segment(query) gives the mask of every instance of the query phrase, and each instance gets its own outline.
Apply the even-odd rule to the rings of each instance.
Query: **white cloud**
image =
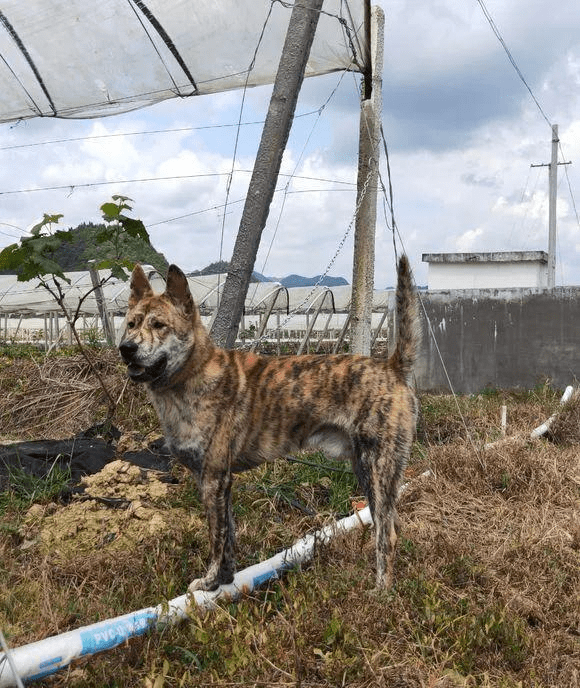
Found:
[[[386,4],[384,128],[389,147],[396,220],[419,282],[426,283],[426,265],[421,262],[421,253],[446,251],[539,249],[547,246],[547,171],[530,169],[530,164],[550,161],[550,129],[514,71],[477,5],[457,0],[439,0],[421,5],[402,0]],[[234,124],[240,115],[242,93],[234,92],[211,97],[163,103],[149,109],[92,122],[43,120],[0,126],[0,192],[55,186],[66,188],[32,193],[0,194],[0,245],[13,241],[18,229],[32,225],[45,212],[63,212],[66,226],[99,219],[98,206],[116,192],[135,199],[135,213],[149,226],[154,244],[172,261],[187,269],[199,268],[221,256],[230,257],[243,206],[250,174],[235,173],[224,220],[227,174],[231,170],[236,130],[235,126],[139,136],[121,136],[8,150],[7,146],[75,137]],[[563,0],[549,14],[540,0],[516,0],[510,3],[487,4],[508,45],[550,119],[559,123],[563,154],[574,162],[567,170],[573,192],[578,193],[580,142],[580,20],[576,0]],[[354,188],[307,179],[293,179],[286,196],[281,190],[275,195],[255,268],[278,277],[295,271],[309,276],[325,271],[351,221],[355,206]],[[306,178],[356,181],[358,125],[358,77],[331,75],[306,82],[298,107],[299,113],[317,109],[338,89],[322,114],[297,119],[283,162],[283,173],[295,172]],[[564,172],[560,167],[558,220],[561,272],[570,283],[580,283],[579,230]],[[379,287],[394,283],[392,238],[380,204],[377,215],[376,282]],[[261,128],[254,125],[241,128],[235,169],[251,170]],[[242,119],[252,121],[264,118],[271,89],[261,88],[247,92]],[[330,272],[352,278],[352,231]],[[183,177],[170,180],[85,187],[81,184],[159,177]],[[284,188],[288,178],[281,177],[277,186]],[[383,159],[381,175],[388,181]]]
[[[457,252],[470,252],[478,250],[479,244],[479,240],[484,234],[482,228],[477,228],[475,229],[466,231],[456,239],[455,243]]]

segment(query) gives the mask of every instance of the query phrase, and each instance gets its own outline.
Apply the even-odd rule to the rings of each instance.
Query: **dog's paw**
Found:
[[[205,591],[210,592],[216,590],[219,586],[218,580],[214,577],[205,576],[201,578],[197,578],[192,581],[188,587],[188,592],[192,593],[196,591]]]

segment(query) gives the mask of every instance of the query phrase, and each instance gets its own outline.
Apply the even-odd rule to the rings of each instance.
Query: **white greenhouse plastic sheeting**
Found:
[[[351,286],[325,287],[305,287],[285,288],[276,282],[250,283],[245,303],[245,313],[264,312],[275,298],[273,312],[284,313],[290,310],[299,313],[311,313],[317,310],[323,298],[323,312],[346,312],[350,309]],[[15,275],[0,275],[0,315],[40,315],[59,311],[58,306],[48,291],[41,286],[38,280],[18,282]],[[205,311],[213,312],[217,306],[219,293],[223,288],[227,276],[226,275],[188,276],[188,282],[195,302]],[[90,272],[66,272],[70,285],[60,280],[65,297],[65,303],[68,309],[75,311],[80,297],[92,288]],[[129,283],[113,278],[102,289],[107,311],[119,314],[126,312],[130,288]],[[373,311],[390,310],[394,308],[394,290],[376,290],[373,295]],[[99,311],[95,297],[92,293],[83,303],[80,313],[84,315],[97,315]],[[151,271],[149,277],[154,292],[164,292],[165,282],[158,273]],[[109,271],[101,270],[100,277],[107,278]]]
[[[39,116],[70,118],[84,118],[117,114],[175,97],[189,97],[274,82],[293,4],[267,0],[118,0],[54,2],[50,0],[3,0],[0,10],[0,123]],[[305,76],[313,76],[345,69],[361,71],[366,49],[364,26],[364,0],[325,0]],[[259,44],[255,64],[249,70]]]

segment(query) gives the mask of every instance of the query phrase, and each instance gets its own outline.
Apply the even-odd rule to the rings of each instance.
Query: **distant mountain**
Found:
[[[187,274],[190,276],[200,276],[218,274],[222,274],[228,272],[229,268],[229,261],[215,261],[202,269],[188,272]]]
[[[316,285],[320,279],[320,275],[315,276],[310,278],[294,274],[293,274],[283,278],[273,278],[274,281],[278,281],[284,286],[288,288],[297,287],[308,287]],[[321,286],[333,287],[347,285],[349,284],[346,279],[342,277],[325,276],[320,282]]]
[[[310,278],[294,274],[282,278],[274,277],[267,277],[255,271],[252,274],[251,282],[278,282],[288,288],[293,287],[314,286],[320,278],[320,275]],[[203,269],[187,273],[192,276],[227,273],[229,269],[229,261],[215,261]],[[321,285],[330,287],[346,285],[348,284],[347,280],[341,277],[336,277],[326,276],[321,280]]]
[[[222,261],[216,261],[199,270],[193,271],[186,273],[190,276],[199,276],[219,274],[226,274],[229,270],[229,261],[220,260]],[[253,283],[257,282],[270,281],[268,278],[254,271],[250,281]]]

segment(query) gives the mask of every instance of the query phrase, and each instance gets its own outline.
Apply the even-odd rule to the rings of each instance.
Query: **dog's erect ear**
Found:
[[[130,284],[131,290],[128,302],[129,307],[134,307],[141,299],[148,297],[153,296],[153,292],[148,279],[140,264],[136,264],[133,270]]]
[[[168,271],[165,294],[175,303],[183,308],[186,314],[191,314],[194,308],[193,300],[185,274],[175,265],[170,265]]]

